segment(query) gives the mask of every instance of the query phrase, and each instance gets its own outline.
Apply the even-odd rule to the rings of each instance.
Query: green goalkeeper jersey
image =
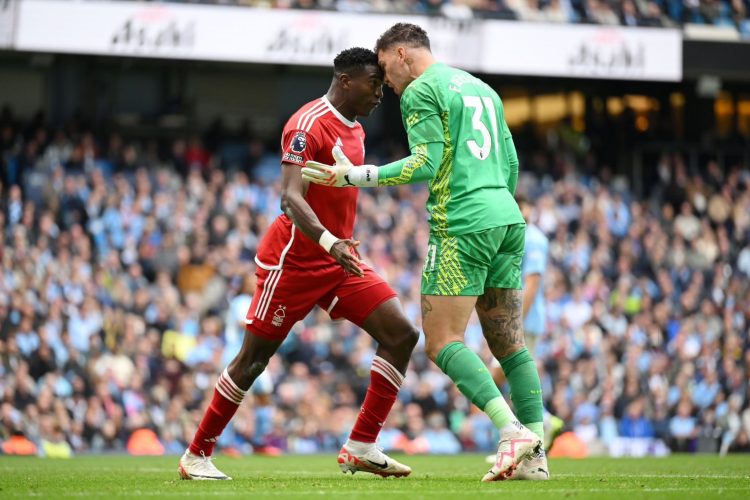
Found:
[[[525,222],[513,197],[518,173],[518,161],[510,132],[505,121],[502,102],[496,92],[484,82],[466,72],[437,62],[408,85],[401,97],[402,117],[412,152],[422,150],[427,151],[431,143],[443,143],[442,156],[434,174],[429,181],[429,196],[427,204],[432,232],[439,236],[458,235]],[[403,179],[383,179],[383,185],[404,183]],[[411,163],[411,169],[420,167]]]

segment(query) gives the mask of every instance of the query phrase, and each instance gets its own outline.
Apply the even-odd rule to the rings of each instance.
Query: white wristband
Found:
[[[321,235],[318,242],[326,251],[330,253],[330,249],[335,242],[340,240],[326,229]]]
[[[362,165],[364,166],[350,168],[347,173],[347,177],[350,183],[356,186],[365,187],[378,187],[378,167],[373,165]]]

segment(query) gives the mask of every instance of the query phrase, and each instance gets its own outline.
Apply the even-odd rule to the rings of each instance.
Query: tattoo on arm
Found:
[[[427,315],[431,312],[433,308],[432,305],[424,295],[421,298],[421,303],[422,321],[423,319],[423,322]]]
[[[492,288],[486,290],[484,294],[478,298],[476,308],[485,337],[491,350],[496,358],[505,357],[521,349],[525,344],[522,317],[523,292],[519,290]]]

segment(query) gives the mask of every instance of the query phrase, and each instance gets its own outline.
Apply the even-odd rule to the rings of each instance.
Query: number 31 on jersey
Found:
[[[481,134],[481,146],[476,140],[471,139],[466,142],[469,149],[474,156],[480,160],[484,160],[489,156],[492,145],[498,148],[498,127],[495,107],[491,97],[487,96],[463,96],[463,100],[465,107],[474,109],[471,119],[471,126]],[[491,135],[486,124],[488,120],[492,131]]]

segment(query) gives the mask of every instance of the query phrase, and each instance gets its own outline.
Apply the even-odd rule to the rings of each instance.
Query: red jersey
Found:
[[[313,160],[327,164],[335,163],[331,151],[338,144],[354,165],[361,165],[364,161],[364,130],[359,122],[347,120],[324,96],[302,106],[286,123],[281,140],[282,162],[303,167],[306,161]],[[281,214],[272,224],[260,243],[255,260],[261,268],[269,270],[291,267],[308,268],[338,264],[317,242],[311,240],[296,228],[286,214]],[[335,236],[343,239],[352,237],[355,218],[358,188],[334,188],[310,183],[305,198],[323,226]]]

